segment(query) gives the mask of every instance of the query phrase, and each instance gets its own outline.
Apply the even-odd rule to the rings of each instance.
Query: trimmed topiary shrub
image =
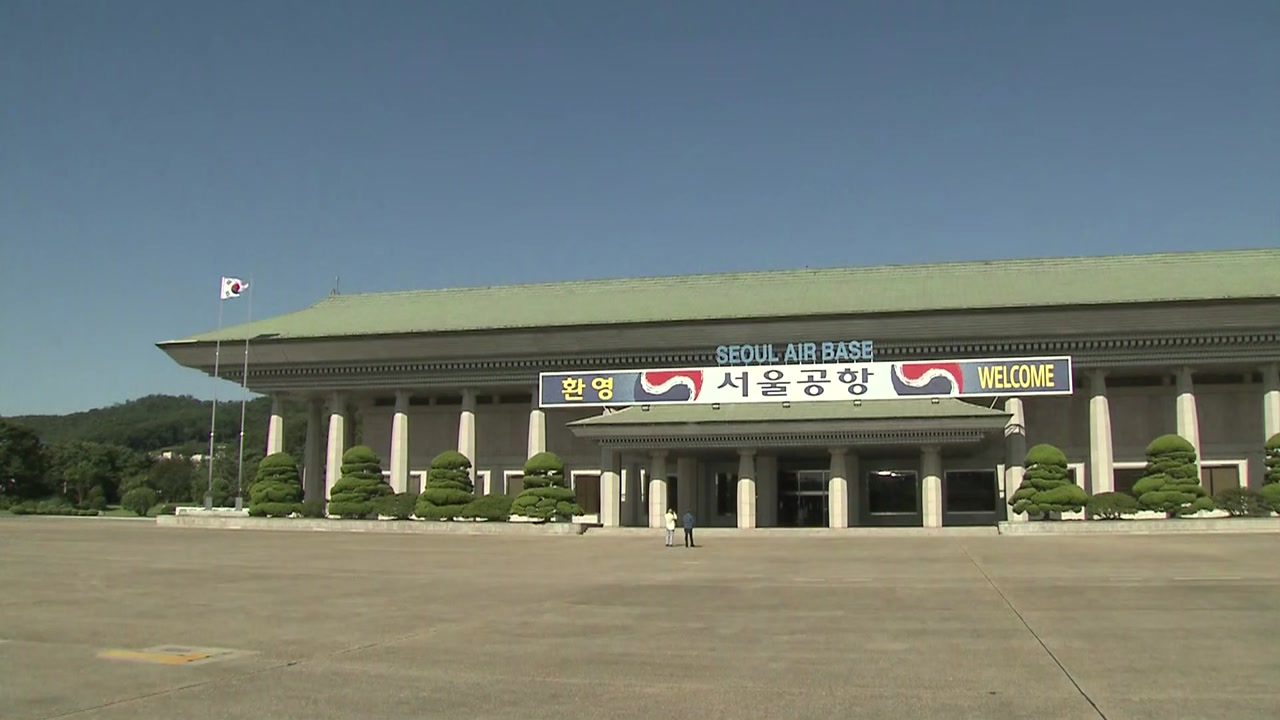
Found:
[[[419,498],[417,494],[405,492],[381,497],[374,500],[375,511],[380,518],[386,517],[396,520],[404,520],[409,519],[415,514],[416,504]]]
[[[360,519],[369,517],[374,511],[374,501],[380,497],[392,494],[392,489],[383,479],[380,459],[372,449],[359,444],[347,450],[342,456],[341,477],[332,488],[328,506],[328,515],[345,519]]]
[[[1086,507],[1090,517],[1105,520],[1119,520],[1125,515],[1130,515],[1139,512],[1140,508],[1137,500],[1132,496],[1126,493],[1113,491],[1101,493],[1091,496],[1088,500]]]
[[[249,488],[250,501],[248,510],[251,516],[266,517],[286,517],[299,510],[302,496],[301,478],[297,463],[290,454],[279,452],[267,456],[258,465],[255,481]]]
[[[1143,509],[1166,513],[1171,518],[1215,508],[1215,504],[1200,483],[1196,452],[1190,442],[1175,433],[1156,438],[1146,448],[1147,464],[1144,476],[1135,483],[1131,492]]]
[[[1081,510],[1089,500],[1083,489],[1071,481],[1068,471],[1068,462],[1064,453],[1053,445],[1037,444],[1029,450],[1024,461],[1025,471],[1021,485],[1008,502],[1015,513],[1026,513],[1048,519],[1049,514],[1055,512],[1075,512]]]
[[[1277,433],[1267,440],[1264,446],[1264,458],[1265,468],[1264,485],[1280,484],[1280,433]]]
[[[1216,508],[1226,511],[1231,517],[1260,517],[1269,514],[1269,509],[1257,491],[1247,488],[1236,487],[1219,490],[1213,497]]]
[[[473,485],[470,475],[471,462],[462,453],[452,450],[439,453],[432,461],[423,491],[418,499],[415,513],[418,518],[426,520],[449,520],[463,516],[462,512],[465,507],[474,500]]]
[[[157,493],[149,487],[137,487],[125,493],[121,500],[121,507],[141,517],[147,516],[150,508],[156,504],[158,499]]]
[[[492,494],[479,497],[464,507],[461,513],[460,517],[497,521],[506,521],[510,516],[514,498],[505,494]]]
[[[568,486],[563,462],[555,453],[541,452],[528,459],[524,468],[523,491],[513,500],[509,515],[545,521],[560,519],[569,519],[574,515],[580,515],[583,511],[576,501],[576,494]]]

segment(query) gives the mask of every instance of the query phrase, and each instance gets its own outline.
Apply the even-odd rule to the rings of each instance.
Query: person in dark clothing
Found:
[[[695,547],[693,536],[694,524],[694,516],[691,511],[687,511],[683,517],[683,523],[685,547]]]

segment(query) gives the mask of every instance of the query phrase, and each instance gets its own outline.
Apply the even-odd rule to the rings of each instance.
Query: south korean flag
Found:
[[[240,297],[248,288],[248,283],[236,278],[223,276],[221,280],[221,299],[224,300]]]

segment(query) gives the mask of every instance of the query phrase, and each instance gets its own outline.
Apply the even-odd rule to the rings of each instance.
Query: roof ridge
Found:
[[[1084,261],[1145,262],[1174,258],[1268,255],[1280,255],[1280,248],[1231,248],[1216,250],[1181,250],[1144,253],[1090,255],[1063,255],[1006,259],[952,260],[918,263],[905,262],[875,265],[846,265],[824,266],[810,268],[709,272],[684,275],[607,277],[515,283],[394,290],[331,295],[317,301],[314,305],[344,302],[348,300],[382,297],[388,298],[440,294],[503,292],[518,290],[549,289],[573,286],[577,289],[616,289],[619,284],[633,285],[658,282],[683,285],[711,279],[724,280],[790,280],[806,276],[816,276],[859,271],[876,273],[909,271],[918,274],[947,270],[951,271],[995,267],[1014,269],[1032,266],[1059,265]]]

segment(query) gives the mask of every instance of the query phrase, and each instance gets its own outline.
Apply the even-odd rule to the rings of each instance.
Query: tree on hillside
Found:
[[[1170,518],[1215,508],[1215,504],[1201,485],[1195,448],[1187,440],[1176,434],[1168,434],[1154,439],[1146,449],[1147,463],[1144,476],[1135,483],[1131,492],[1145,510],[1163,512]]]
[[[258,464],[256,478],[249,491],[249,514],[255,516],[284,517],[299,510],[302,498],[302,490],[300,473],[296,462],[293,457],[286,453],[281,452],[269,455]]]
[[[330,516],[352,519],[366,518],[374,512],[376,499],[382,496],[392,494],[392,488],[384,481],[379,457],[370,447],[358,445],[343,453],[340,479],[333,486],[329,500],[328,511]]]
[[[513,501],[510,511],[511,515],[543,520],[566,519],[583,514],[583,509],[577,504],[575,492],[568,487],[563,460],[553,452],[541,452],[528,459],[524,467],[523,490]]]
[[[46,481],[48,462],[47,453],[35,431],[21,424],[0,419],[0,494],[24,498],[38,498],[48,494],[53,490]]]
[[[1088,501],[1088,496],[1083,489],[1071,481],[1068,470],[1068,461],[1064,453],[1054,445],[1038,444],[1029,449],[1024,461],[1024,478],[1020,486],[1008,502],[1015,513],[1025,513],[1047,519],[1052,512],[1076,512],[1082,509]]]
[[[418,518],[430,520],[446,520],[461,517],[465,507],[475,499],[473,493],[474,488],[470,475],[471,462],[466,456],[456,451],[451,450],[440,453],[432,460],[423,491],[418,499],[415,514]]]
[[[127,448],[108,444],[86,441],[75,441],[55,444],[49,448],[50,462],[48,475],[54,491],[65,496],[78,506],[84,506],[97,487],[107,501],[114,501],[121,497],[120,485],[126,478],[147,473],[151,459]]]

